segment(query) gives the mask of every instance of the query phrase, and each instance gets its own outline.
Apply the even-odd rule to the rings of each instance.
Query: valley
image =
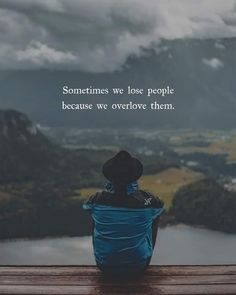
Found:
[[[152,192],[160,197],[165,203],[166,213],[163,220],[168,216],[177,223],[179,222],[178,214],[172,210],[174,204],[180,206],[178,210],[192,210],[196,212],[191,195],[202,196],[204,204],[208,204],[208,191],[212,191],[212,195],[219,196],[224,206],[213,208],[211,223],[206,220],[207,225],[214,227],[215,213],[220,208],[229,208],[230,223],[222,219],[223,226],[216,224],[216,228],[226,231],[236,231],[233,209],[236,205],[235,201],[236,181],[236,164],[234,160],[235,134],[234,130],[227,132],[218,131],[170,130],[120,129],[93,129],[63,128],[35,125],[24,114],[14,111],[0,111],[0,157],[1,161],[0,172],[0,238],[35,237],[68,235],[75,236],[90,234],[90,218],[82,208],[82,204],[88,196],[103,188],[106,181],[101,172],[103,163],[121,149],[127,150],[141,160],[144,166],[144,173],[140,181],[140,188]],[[194,219],[187,216],[184,222],[191,223]],[[180,202],[175,203],[176,195],[181,195]],[[184,197],[187,193],[189,200]],[[182,202],[182,196],[186,202]]]

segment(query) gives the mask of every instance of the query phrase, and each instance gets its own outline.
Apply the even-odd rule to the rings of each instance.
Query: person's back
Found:
[[[140,272],[149,264],[155,243],[158,224],[158,218],[163,211],[163,204],[160,200],[149,193],[139,190],[136,180],[142,173],[142,167],[140,162],[136,162],[135,173],[126,167],[129,159],[135,159],[125,152],[119,152],[113,160],[113,166],[115,158],[119,162],[120,155],[125,158],[124,164],[125,174],[118,164],[118,180],[113,174],[111,179],[111,172],[106,170],[106,166],[109,161],[104,165],[103,172],[108,179],[114,181],[108,183],[104,191],[96,194],[90,198],[83,207],[90,212],[94,222],[93,239],[94,252],[97,265],[104,271],[113,272]],[[117,161],[114,166],[117,168]]]

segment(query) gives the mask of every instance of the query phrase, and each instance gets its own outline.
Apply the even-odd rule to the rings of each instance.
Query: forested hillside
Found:
[[[236,233],[236,193],[227,191],[214,181],[206,179],[184,187],[177,192],[174,198],[171,212],[175,217],[177,222],[181,222],[192,225],[201,225],[212,229],[235,233]]]

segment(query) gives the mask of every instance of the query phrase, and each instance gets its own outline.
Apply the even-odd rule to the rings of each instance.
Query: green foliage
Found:
[[[189,185],[182,188],[175,194],[171,210],[171,212],[175,217],[177,221],[192,225],[202,225],[212,229],[236,233],[236,193],[227,191],[214,181],[207,179],[209,180],[203,180]]]
[[[79,200],[73,199],[68,196],[69,191],[58,191],[58,189],[53,186],[44,184],[42,187],[37,186],[33,188],[32,192],[26,197],[20,196],[14,196],[6,198],[0,198],[0,238],[32,237],[60,235],[82,235],[90,233],[90,219],[87,213],[82,208],[82,202]]]

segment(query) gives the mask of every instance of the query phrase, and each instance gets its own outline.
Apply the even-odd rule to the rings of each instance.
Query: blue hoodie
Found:
[[[144,208],[127,208],[96,204],[87,203],[82,207],[90,213],[94,222],[93,244],[96,263],[102,270],[110,272],[138,272],[143,270],[148,264],[153,254],[152,235],[152,226],[154,219],[161,215],[165,208],[154,208],[150,207]]]

